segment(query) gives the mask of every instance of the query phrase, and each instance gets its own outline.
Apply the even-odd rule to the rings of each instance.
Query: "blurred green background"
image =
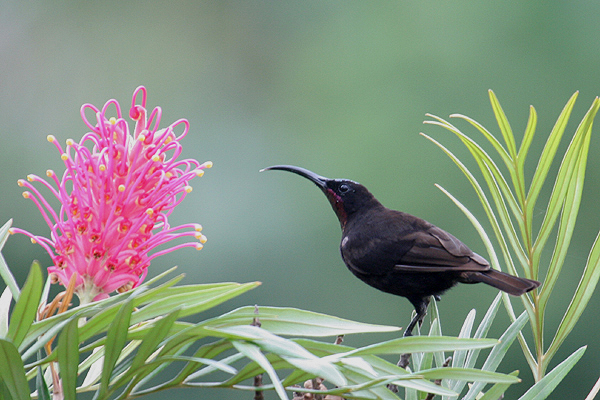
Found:
[[[80,105],[88,102],[100,107],[113,97],[127,110],[133,90],[140,84],[149,88],[148,107],[162,106],[164,124],[186,117],[191,125],[183,156],[214,161],[214,168],[192,183],[195,189],[171,218],[171,223],[200,222],[209,241],[200,253],[187,248],[154,261],[150,276],[176,264],[187,275],[183,283],[261,280],[261,287],[212,311],[212,315],[246,304],[293,306],[366,322],[406,326],[412,309],[406,300],[378,292],[352,277],[339,258],[339,224],[322,194],[309,182],[282,172],[257,173],[260,168],[281,162],[306,167],[326,176],[354,179],[366,185],[387,206],[418,215],[457,235],[475,251],[485,254],[482,243],[468,221],[433,184],[440,183],[484,219],[472,189],[448,158],[418,133],[424,130],[470,161],[454,136],[440,128],[421,125],[427,112],[444,117],[455,112],[469,115],[497,133],[486,90],[495,90],[519,139],[524,129],[530,103],[539,111],[539,123],[531,159],[537,157],[557,116],[573,91],[582,91],[565,136],[571,135],[595,96],[600,94],[598,28],[600,21],[599,1],[515,1],[493,2],[449,1],[392,2],[330,1],[80,2],[71,1],[25,2],[4,0],[0,5],[0,167],[0,223],[14,217],[14,225],[42,235],[49,231],[32,202],[24,200],[15,182],[29,173],[43,174],[48,167],[62,172],[59,154],[45,139],[51,133],[63,143],[68,137],[78,139],[87,131],[79,116]],[[547,331],[553,334],[575,288],[600,222],[598,207],[600,142],[593,138],[579,227],[547,317]],[[551,398],[584,398],[600,374],[598,300],[596,295],[555,361],[559,362],[585,343],[589,346],[585,355]],[[439,305],[445,334],[455,335],[470,308],[478,308],[478,322],[497,291],[479,284],[460,287],[446,294]],[[34,257],[47,267],[51,258],[24,236],[11,237],[3,253],[21,284]],[[500,369],[506,373],[519,368],[524,382],[511,388],[506,398],[515,398],[531,385],[531,374],[516,343]],[[180,390],[146,397],[150,399],[205,398],[252,398],[252,394],[224,390]],[[359,345],[394,336],[346,337],[347,344]],[[508,319],[502,309],[491,336],[500,336]],[[478,140],[478,133],[460,124]]]

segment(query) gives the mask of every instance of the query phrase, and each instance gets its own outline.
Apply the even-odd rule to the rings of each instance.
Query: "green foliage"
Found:
[[[275,390],[280,398],[288,399],[288,391],[310,379],[323,378],[332,388],[325,391],[306,389],[301,391],[336,394],[351,399],[398,399],[386,386],[392,384],[416,391],[450,397],[457,395],[452,389],[435,384],[434,380],[458,382],[478,381],[506,386],[519,381],[515,376],[472,368],[475,362],[470,357],[481,349],[497,346],[499,341],[493,339],[437,336],[394,339],[357,348],[305,339],[289,339],[282,336],[320,337],[379,332],[397,332],[400,328],[361,323],[299,309],[270,307],[243,307],[225,314],[196,323],[183,322],[181,318],[202,312],[257,286],[257,282],[244,284],[228,283],[176,286],[181,276],[161,283],[170,270],[133,290],[98,302],[82,305],[46,319],[34,322],[35,312],[40,304],[46,302],[39,265],[34,264],[10,316],[6,337],[0,340],[0,350],[7,363],[0,363],[0,389],[6,398],[21,399],[30,397],[29,380],[35,380],[36,398],[47,399],[56,387],[56,382],[47,382],[44,375],[51,365],[58,371],[64,399],[75,399],[78,393],[94,391],[96,399],[126,399],[176,387],[226,387],[244,390]],[[447,367],[429,365],[417,372],[407,371],[379,357],[383,354],[398,354],[413,352],[429,355],[445,351],[463,352],[472,363]],[[57,347],[48,355],[42,357],[42,349],[58,333]],[[252,382],[258,374],[266,374],[270,381],[257,388]],[[10,303],[3,302],[0,314],[8,316]],[[258,319],[262,327],[255,326]],[[85,377],[79,385],[79,377]]]
[[[561,161],[546,208],[546,212],[537,230],[533,221],[534,213],[542,189],[547,181],[576,99],[577,92],[570,98],[557,120],[547,139],[528,189],[525,180],[525,161],[534,137],[537,121],[537,113],[532,106],[522,142],[518,150],[513,132],[496,96],[490,90],[490,100],[505,145],[479,123],[468,117],[458,114],[450,115],[468,122],[477,129],[492,146],[503,164],[506,172],[502,172],[491,156],[475,141],[446,120],[429,114],[432,119],[426,123],[443,127],[456,135],[473,156],[487,187],[487,193],[470,170],[449,150],[435,139],[423,134],[445,152],[465,175],[473,187],[482,205],[509,273],[517,275],[519,271],[527,278],[540,280],[545,275],[542,286],[536,290],[520,298],[531,321],[534,343],[533,348],[528,344],[523,335],[519,335],[519,342],[537,383],[522,399],[546,398],[584,352],[584,348],[579,349],[546,376],[546,371],[552,359],[581,316],[600,278],[600,234],[594,242],[577,288],[553,337],[551,344],[546,349],[543,343],[545,323],[544,318],[548,301],[558,281],[573,234],[581,200],[593,121],[600,107],[600,99],[596,98],[577,128]],[[482,225],[473,214],[452,195],[440,187],[465,214],[475,227],[483,240],[494,268],[499,269],[501,264],[490,239]],[[542,253],[552,235],[555,235],[555,243],[549,263],[542,269]],[[512,320],[517,321],[510,298],[504,294],[504,303]]]

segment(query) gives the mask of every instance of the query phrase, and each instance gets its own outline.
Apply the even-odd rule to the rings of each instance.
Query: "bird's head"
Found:
[[[287,165],[277,165],[262,169],[261,171],[272,170],[280,170],[292,172],[306,178],[316,184],[323,192],[331,204],[333,209],[337,216],[343,229],[348,219],[357,213],[381,205],[369,191],[366,187],[354,181],[345,179],[330,179],[319,175],[309,170],[299,167]]]

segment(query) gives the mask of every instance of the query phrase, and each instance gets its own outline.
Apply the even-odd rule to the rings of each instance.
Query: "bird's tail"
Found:
[[[513,276],[503,272],[492,269],[484,272],[469,272],[463,275],[463,283],[477,283],[482,282],[494,287],[511,295],[519,296],[536,288],[540,285],[540,282],[524,278]]]

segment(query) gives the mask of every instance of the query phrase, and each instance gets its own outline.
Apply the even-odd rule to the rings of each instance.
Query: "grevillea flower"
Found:
[[[35,175],[29,175],[26,180],[19,180],[19,185],[27,188],[23,195],[35,203],[52,231],[49,238],[35,235],[17,228],[12,228],[11,233],[23,233],[44,247],[55,264],[47,269],[53,280],[66,286],[73,275],[77,274],[76,291],[82,303],[105,298],[115,290],[124,291],[138,286],[146,276],[148,267],[154,258],[182,247],[201,249],[206,240],[199,224],[188,224],[172,227],[168,224],[168,216],[192,189],[188,184],[192,178],[203,175],[204,169],[212,166],[211,162],[200,163],[193,159],[178,160],[182,150],[180,142],[189,130],[188,120],[181,119],[160,130],[161,109],[157,107],[148,115],[146,108],[146,88],[138,87],[133,95],[129,116],[136,123],[132,136],[129,131],[129,127],[116,100],[109,100],[101,110],[90,104],[82,105],[81,117],[90,130],[78,143],[69,138],[65,152],[54,136],[47,136],[59,151],[66,168],[61,180],[51,169],[46,174],[50,182]],[[56,213],[32,182],[40,182],[61,202],[60,212]],[[192,238],[182,243],[164,248],[166,244],[177,238]],[[86,117],[86,109],[95,112],[95,123],[90,123]],[[108,113],[112,105],[116,108],[114,116]],[[178,137],[174,129],[184,130]],[[135,103],[141,95],[141,105]],[[163,246],[162,250],[156,251],[157,246]]]

